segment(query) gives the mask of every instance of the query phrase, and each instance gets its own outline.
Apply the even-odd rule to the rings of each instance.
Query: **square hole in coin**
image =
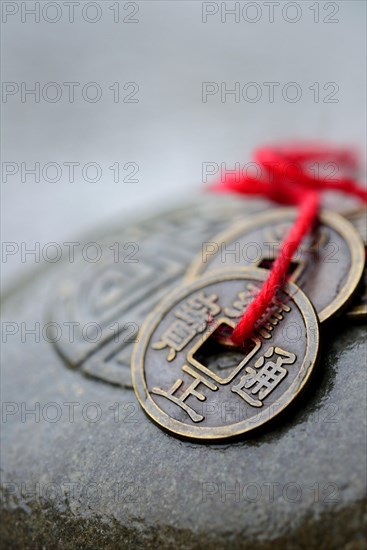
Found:
[[[255,339],[249,339],[244,347],[235,346],[230,339],[233,329],[229,324],[222,322],[194,352],[191,357],[198,368],[203,367],[215,375],[214,378],[218,378],[224,381],[232,376],[247,356],[252,355],[258,345]]]
[[[294,277],[296,273],[300,270],[300,263],[295,261],[291,261],[287,273],[288,277]],[[257,267],[262,268],[269,270],[271,269],[275,260],[274,258],[263,258],[260,262]]]

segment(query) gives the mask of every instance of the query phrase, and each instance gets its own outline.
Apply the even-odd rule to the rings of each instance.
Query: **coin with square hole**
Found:
[[[267,270],[256,268],[244,268],[239,270],[229,269],[212,273],[174,291],[150,314],[142,328],[133,352],[132,365],[133,386],[141,406],[151,419],[163,428],[177,435],[198,440],[224,439],[240,435],[264,424],[277,415],[295,399],[309,380],[317,359],[319,346],[318,319],[313,307],[303,292],[293,283],[289,282],[277,295],[255,328],[253,336],[240,347],[234,345],[230,338],[234,327],[268,275]]]
[[[365,263],[365,253],[363,243],[357,231],[348,220],[337,214],[323,210],[319,216],[319,222],[311,233],[305,239],[292,258],[288,277],[304,291],[313,303],[321,322],[325,321],[344,310],[349,304],[357,290],[361,280]],[[222,233],[203,243],[201,251],[188,270],[187,280],[191,279],[213,270],[228,267],[254,266],[269,269],[279,253],[281,243],[289,231],[297,216],[297,210],[293,208],[277,208],[251,217],[244,222],[236,223]]]
[[[364,268],[363,277],[357,295],[353,301],[352,307],[348,310],[347,314],[348,318],[358,321],[365,321],[367,318],[367,263]],[[367,208],[364,206],[350,212],[346,216],[347,218],[357,230],[364,244],[365,250],[365,256],[367,260]]]

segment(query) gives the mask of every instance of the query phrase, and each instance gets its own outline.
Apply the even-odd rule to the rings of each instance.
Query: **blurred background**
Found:
[[[62,243],[76,240],[94,229],[128,217],[136,218],[148,212],[194,196],[222,163],[229,169],[237,163],[245,164],[258,144],[293,138],[326,140],[365,149],[366,3],[360,0],[336,1],[261,2],[140,1],[136,2],[106,0],[97,2],[2,2],[2,239],[14,252],[2,257],[3,290],[9,289],[39,264],[30,255],[22,259],[21,247],[31,250],[51,242]]]

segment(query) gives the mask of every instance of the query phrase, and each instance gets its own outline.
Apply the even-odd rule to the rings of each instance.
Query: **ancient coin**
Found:
[[[317,358],[319,339],[317,315],[305,294],[294,283],[288,283],[270,305],[265,319],[257,326],[253,336],[241,349],[230,345],[230,333],[268,274],[266,270],[253,268],[231,269],[211,273],[175,290],[150,314],[142,328],[132,357],[133,386],[140,403],[147,414],[162,427],[180,436],[197,439],[224,439],[242,434],[263,424],[277,415],[296,397],[309,379]]]
[[[367,265],[365,265],[361,285],[356,298],[353,302],[352,308],[347,313],[347,317],[358,321],[367,319]],[[359,208],[354,211],[349,213],[346,217],[351,222],[358,232],[365,246],[365,255],[367,258],[367,209],[365,206]]]
[[[306,237],[292,259],[289,276],[307,295],[313,303],[321,322],[325,321],[335,314],[340,313],[352,298],[360,282],[365,262],[364,246],[357,231],[349,222],[339,215],[328,211],[321,211],[319,222],[310,235]],[[236,223],[222,233],[208,241],[203,242],[201,251],[189,269],[187,275],[188,279],[225,266],[252,266],[270,268],[279,251],[280,244],[290,229],[298,211],[293,208],[278,208],[251,217],[248,221]]]

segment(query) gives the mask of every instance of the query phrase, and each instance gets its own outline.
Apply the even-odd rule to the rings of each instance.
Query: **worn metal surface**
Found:
[[[267,312],[266,319],[247,343],[247,349],[235,348],[225,343],[227,331],[233,329],[244,310],[268,275],[266,270],[249,268],[214,273],[176,290],[150,314],[139,334],[139,340],[134,351],[132,363],[134,389],[143,408],[154,421],[174,434],[201,440],[224,439],[243,434],[268,422],[285,409],[301,391],[311,376],[319,352],[319,336],[318,321],[312,305],[296,285],[290,284],[279,293]]]
[[[319,224],[311,235],[306,238],[292,258],[294,266],[292,277],[311,300],[322,323],[345,308],[358,287],[362,276],[365,263],[365,254],[363,244],[358,233],[351,224],[342,217],[329,211],[322,211]],[[188,271],[188,279],[225,266],[234,266],[249,265],[262,267],[264,262],[271,262],[276,258],[281,242],[290,229],[297,215],[297,210],[292,208],[275,208],[245,222],[238,223],[211,239],[209,243],[203,244],[202,249]]]
[[[367,265],[365,265],[362,281],[356,298],[347,314],[350,319],[358,321],[362,321],[367,319]],[[349,220],[355,227],[364,243],[365,249],[365,255],[367,258],[367,211],[366,207],[360,207],[347,216]]]
[[[75,265],[52,265],[9,295],[3,305],[3,322],[15,323],[20,332],[8,337],[2,348],[2,477],[3,489],[1,530],[0,537],[4,548],[60,547],[65,548],[181,548],[258,549],[361,548],[365,546],[366,424],[365,379],[365,327],[337,321],[330,332],[323,331],[323,355],[306,392],[269,424],[229,444],[183,441],[167,434],[146,417],[131,390],[87,377],[65,366],[55,345],[30,333],[22,336],[22,324],[32,331],[38,321],[43,328],[49,319],[50,304],[54,303],[57,290],[74,269]],[[123,227],[104,234],[118,236],[121,243],[129,240]],[[89,241],[101,242],[101,233],[90,237]]]

